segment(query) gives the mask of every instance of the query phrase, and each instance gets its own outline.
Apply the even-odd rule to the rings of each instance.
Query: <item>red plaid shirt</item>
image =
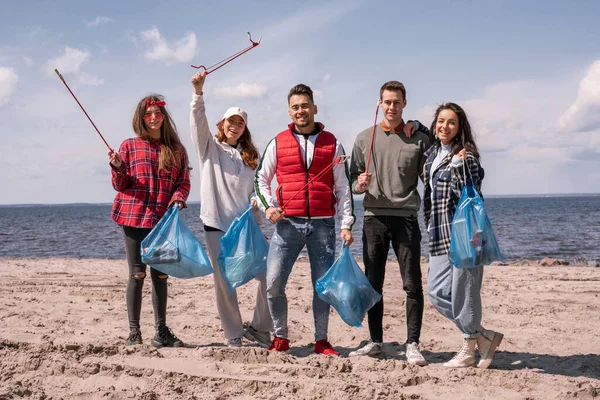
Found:
[[[114,221],[120,225],[142,228],[150,228],[154,227],[167,210],[169,205],[175,200],[185,203],[189,194],[190,186],[188,163],[184,152],[180,152],[182,168],[179,172],[174,165],[168,174],[159,170],[160,140],[146,140],[136,137],[125,140],[121,145],[119,151],[123,162],[120,169],[112,168],[112,186],[118,191],[113,204],[111,215]]]

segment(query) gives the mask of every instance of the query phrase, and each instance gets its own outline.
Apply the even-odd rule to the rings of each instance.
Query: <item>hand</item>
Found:
[[[362,193],[365,192],[370,182],[372,175],[372,173],[364,173],[359,175],[357,180],[358,184],[359,191]]]
[[[197,95],[201,95],[202,93],[206,77],[206,70],[201,71],[203,72],[199,72],[194,75],[190,80],[194,88],[195,94]]]
[[[273,224],[274,224],[279,220],[283,218],[282,210],[273,206],[270,206],[270,207],[266,209],[265,214],[267,219]]]
[[[345,242],[346,247],[347,246],[351,245],[354,241],[354,239],[350,229],[341,229],[340,237],[343,243]]]
[[[257,198],[252,198],[250,201],[250,203],[252,207],[253,210],[257,210],[258,208],[258,203],[256,199]]]
[[[183,209],[183,204],[184,206],[183,202],[178,200],[175,200],[171,203],[174,204],[179,207],[180,210]]]
[[[119,153],[112,151],[111,151],[108,153],[110,164],[112,164],[115,168],[120,169],[122,165],[122,159]]]
[[[465,150],[464,148],[456,155],[463,160],[466,160],[467,156],[466,148]]]
[[[404,130],[405,135],[409,138],[412,136],[416,129],[416,125],[414,122],[410,121],[411,122],[406,123],[403,130]]]

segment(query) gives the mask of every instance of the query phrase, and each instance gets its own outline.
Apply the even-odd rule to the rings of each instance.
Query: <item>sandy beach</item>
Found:
[[[348,327],[333,310],[330,319],[330,340],[343,357],[314,355],[309,268],[307,262],[298,262],[288,283],[290,337],[292,349],[290,354],[273,353],[247,343],[240,349],[226,348],[216,310],[211,277],[188,280],[170,279],[168,324],[189,347],[156,350],[149,343],[154,332],[150,293],[150,279],[146,280],[142,320],[143,345],[127,347],[123,344],[128,332],[124,295],[127,269],[125,260],[49,259],[0,259],[0,399],[337,399],[539,399],[592,398],[600,395],[600,268],[577,266],[508,265],[486,267],[483,290],[485,328],[502,331],[506,336],[490,370],[469,369],[449,370],[441,366],[460,347],[460,335],[455,327],[435,311],[427,299],[420,347],[429,364],[424,367],[411,366],[405,360],[405,298],[396,262],[388,262],[385,291],[386,309],[384,320],[385,359],[346,357],[369,335],[365,320],[363,328]],[[256,282],[252,282],[238,290],[243,317],[250,319]],[[426,277],[427,264],[422,265]]]

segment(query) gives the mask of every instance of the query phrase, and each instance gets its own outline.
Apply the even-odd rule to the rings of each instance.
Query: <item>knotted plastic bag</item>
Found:
[[[316,282],[315,288],[319,298],[334,307],[344,322],[351,326],[357,327],[361,327],[365,315],[368,310],[381,300],[381,296],[371,285],[351,254],[348,246],[343,246],[338,257],[328,271],[320,278]]]
[[[218,259],[219,269],[223,278],[227,285],[230,292],[248,282],[256,277],[260,274],[266,271],[267,263],[266,263],[269,246],[260,228],[253,217],[251,208],[250,208],[239,217],[235,218],[225,234],[220,240],[222,250]]]
[[[493,228],[485,210],[483,200],[473,185],[468,185],[463,188],[460,199],[457,206],[451,227],[451,239],[449,257],[454,266],[458,268],[474,268],[489,264],[495,261],[504,259],[498,244]]]
[[[179,207],[174,203],[160,220],[141,244],[141,250],[142,262],[167,275],[179,278],[192,278],[207,275],[214,272],[207,256],[200,242],[179,217]]]

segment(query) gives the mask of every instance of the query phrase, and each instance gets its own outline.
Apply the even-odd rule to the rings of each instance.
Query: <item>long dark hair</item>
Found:
[[[245,125],[244,131],[238,140],[238,143],[241,147],[241,156],[244,163],[253,170],[257,169],[258,163],[258,152],[252,141],[252,137],[247,125]],[[227,138],[224,132],[224,119],[217,124],[218,130],[216,137],[219,143],[225,142]]]
[[[455,103],[449,102],[440,104],[434,113],[434,117],[430,129],[430,141],[438,146],[441,145],[440,141],[437,137],[436,132],[436,122],[441,111],[446,110],[451,110],[458,116],[458,133],[452,141],[451,144],[451,154],[454,155],[459,153],[463,148],[472,153],[478,160],[480,156],[471,127],[464,109]]]
[[[161,146],[159,160],[159,170],[163,172],[169,172],[171,167],[174,166],[180,171],[184,168],[191,169],[186,149],[181,142],[176,130],[176,126],[170,115],[164,106],[157,105],[164,117],[161,127]],[[164,101],[164,96],[157,94],[152,94],[141,99],[137,106],[134,114],[132,123],[134,132],[141,138],[145,140],[151,140],[152,138],[146,128],[144,122],[144,118],[147,108],[146,100],[153,101]],[[181,152],[183,153],[186,166],[181,163]]]

